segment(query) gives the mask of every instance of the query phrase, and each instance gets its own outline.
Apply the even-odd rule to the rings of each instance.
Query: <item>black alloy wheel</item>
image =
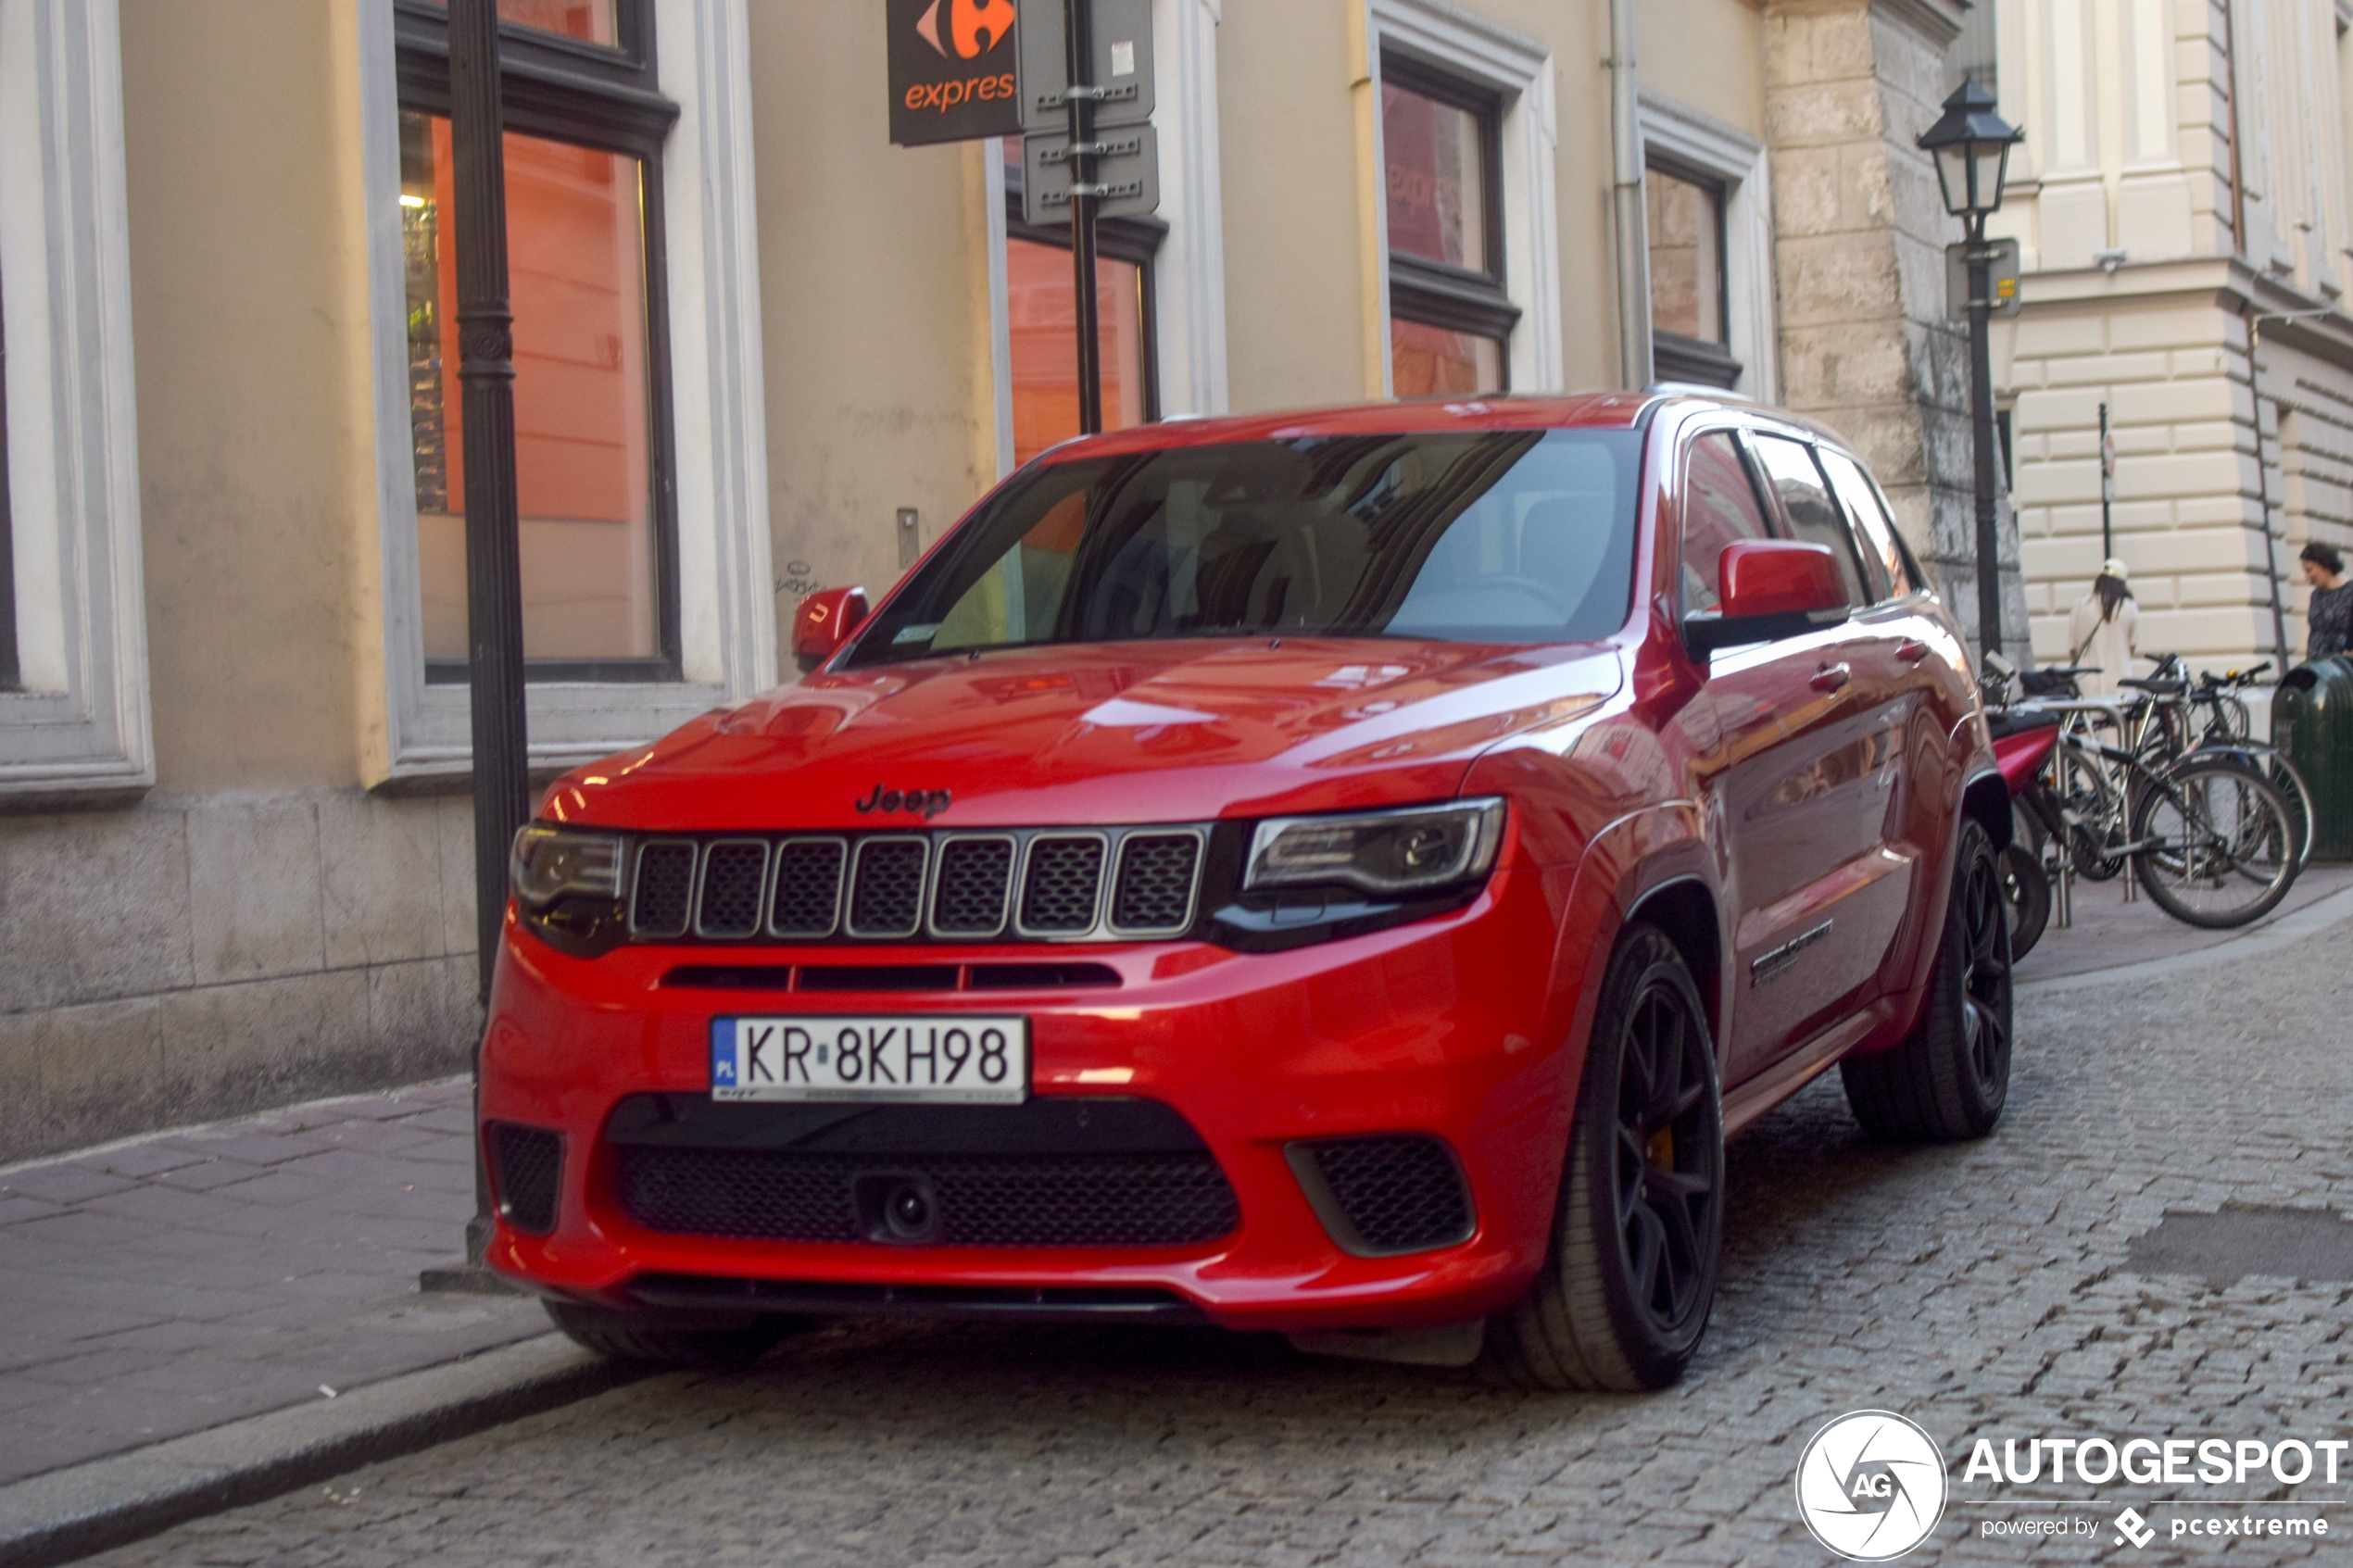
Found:
[[[1581,1078],[1547,1259],[1521,1301],[1489,1319],[1483,1360],[1490,1374],[1513,1386],[1534,1389],[1642,1391],[1667,1387],[1681,1377],[1705,1329],[1720,1265],[1724,1189],[1723,1136],[1713,1030],[1679,949],[1655,927],[1637,922],[1621,936],[1604,982]]]
[[[1954,875],[1942,936],[1919,1020],[1910,1035],[1894,1048],[1839,1063],[1850,1108],[1867,1133],[1887,1142],[1927,1142],[1982,1137],[1993,1130],[2005,1107],[2013,1049],[2013,952],[1999,858],[1983,825],[1967,819],[1960,826]]]
[[[1664,975],[1655,978],[1637,998],[1620,1068],[1614,1193],[1622,1264],[1633,1287],[1633,1298],[1655,1333],[1671,1336],[1689,1318],[1712,1282],[1714,1261],[1706,1246],[1721,1198],[1721,1154],[1718,1140],[1711,1139],[1712,1047],[1703,1018],[1695,1016],[1683,994]]]

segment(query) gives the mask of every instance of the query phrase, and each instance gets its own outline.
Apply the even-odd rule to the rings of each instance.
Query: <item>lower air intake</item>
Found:
[[[1457,1163],[1445,1143],[1428,1136],[1388,1135],[1293,1144],[1286,1153],[1326,1228],[1345,1249],[1360,1255],[1383,1256],[1434,1249],[1468,1240],[1475,1227],[1470,1197]]]
[[[547,1235],[555,1228],[559,1199],[562,1140],[556,1132],[509,1123],[492,1123],[485,1128],[500,1216],[514,1229],[535,1235]]]
[[[852,1242],[869,1239],[873,1226],[860,1206],[860,1183],[901,1176],[926,1183],[937,1204],[936,1245],[982,1247],[1144,1247],[1200,1244],[1230,1234],[1239,1223],[1239,1201],[1213,1156],[1205,1151],[1118,1154],[896,1156],[625,1146],[617,1147],[621,1207],[637,1223],[659,1232],[749,1239]]]

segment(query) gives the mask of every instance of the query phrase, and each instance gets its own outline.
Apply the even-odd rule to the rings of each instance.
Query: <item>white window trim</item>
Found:
[[[1375,171],[1387,169],[1378,106],[1381,53],[1387,48],[1499,93],[1502,99],[1499,185],[1503,194],[1505,295],[1521,312],[1509,344],[1510,387],[1516,392],[1557,392],[1565,385],[1554,163],[1557,136],[1551,52],[1541,44],[1441,0],[1367,0],[1368,72],[1375,94],[1373,127]],[[1381,384],[1385,395],[1393,395],[1390,358],[1385,350],[1390,312],[1385,201],[1378,201],[1376,232],[1379,256],[1378,311],[1381,328]]]
[[[116,0],[0,0],[0,307],[6,309],[7,448],[20,673],[25,692],[0,694],[0,800],[132,797],[155,784],[142,565],[119,19]]]
[[[747,0],[654,0],[661,91],[682,108],[662,155],[683,680],[675,683],[536,683],[527,689],[529,755],[535,771],[570,766],[646,743],[719,704],[740,699],[776,684],[777,659],[767,483]],[[425,683],[408,384],[405,288],[398,210],[398,94],[391,0],[350,0],[359,6],[362,131],[369,242],[383,605],[384,717],[379,753],[366,759],[371,784],[462,777],[471,763],[469,689]]]
[[[1153,0],[1154,126],[1159,134],[1161,205],[1154,216],[1168,226],[1152,260],[1157,391],[1162,419],[1222,414],[1228,409],[1215,48],[1223,0]],[[1005,191],[1002,158],[1008,145],[1018,152],[1018,138],[984,143],[995,443],[1000,478],[1013,471],[1013,453]]]
[[[1654,151],[1723,182],[1727,347],[1743,368],[1735,390],[1768,404],[1778,400],[1778,359],[1772,281],[1773,243],[1768,154],[1763,143],[1737,129],[1645,88],[1639,93],[1640,125],[1646,154]]]

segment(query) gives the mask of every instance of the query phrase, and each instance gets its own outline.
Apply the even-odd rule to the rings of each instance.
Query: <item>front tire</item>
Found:
[[[1489,1319],[1482,1360],[1491,1374],[1513,1386],[1540,1390],[1646,1391],[1667,1387],[1681,1378],[1707,1324],[1720,1261],[1724,1180],[1723,1137],[1713,1036],[1700,996],[1676,947],[1656,927],[1636,922],[1621,938],[1604,977],[1580,1084],[1545,1264],[1520,1301]]]
[[[2013,1042],[2012,948],[1999,860],[1984,827],[1973,820],[1963,820],[1942,936],[1920,1020],[1902,1044],[1884,1053],[1842,1060],[1841,1073],[1850,1108],[1867,1134],[1881,1141],[1913,1143],[1980,1138],[1994,1130],[2006,1103]]]
[[[575,1302],[547,1299],[543,1304],[557,1326],[578,1345],[610,1360],[703,1370],[732,1370],[749,1366],[800,1323],[798,1320],[774,1314],[737,1319],[714,1315],[623,1311]]]

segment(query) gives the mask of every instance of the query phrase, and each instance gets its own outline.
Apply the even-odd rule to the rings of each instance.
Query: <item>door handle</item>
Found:
[[[1918,640],[1908,640],[1898,646],[1896,652],[1898,658],[1909,663],[1918,664],[1926,659],[1931,650],[1925,642]]]
[[[1851,680],[1851,669],[1846,663],[1842,662],[1823,667],[1810,678],[1809,684],[1815,690],[1824,692],[1835,692],[1843,688]]]

